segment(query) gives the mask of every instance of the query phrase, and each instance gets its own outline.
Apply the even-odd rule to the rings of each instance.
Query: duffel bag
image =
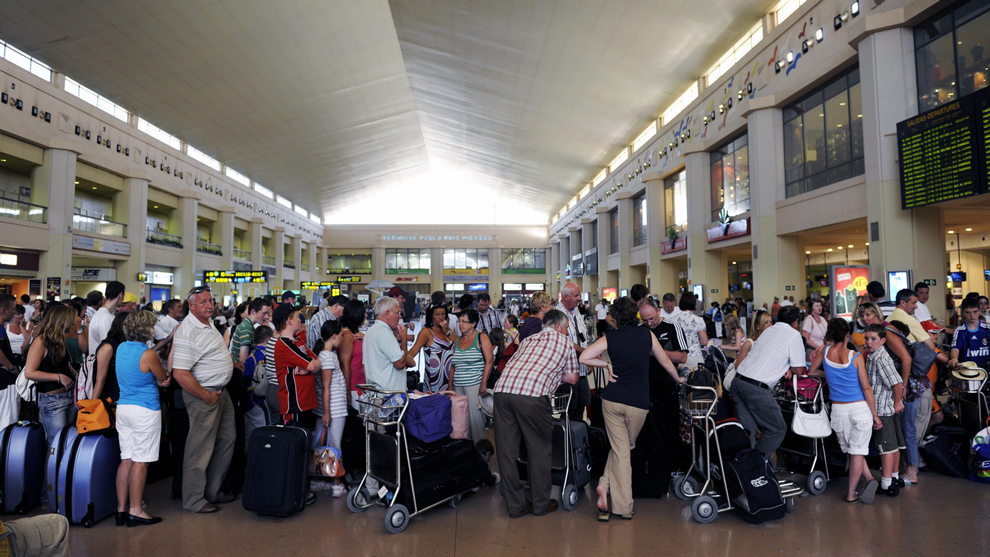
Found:
[[[421,441],[428,443],[435,441],[452,434],[453,430],[452,423],[452,403],[450,397],[439,395],[430,395],[417,398],[410,397],[406,417],[406,429],[410,435]]]

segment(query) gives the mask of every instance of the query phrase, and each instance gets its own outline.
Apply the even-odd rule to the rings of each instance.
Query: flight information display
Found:
[[[204,282],[209,283],[266,283],[268,280],[268,271],[204,271]]]
[[[975,107],[976,117],[978,124],[979,133],[977,139],[980,146],[980,159],[982,166],[981,176],[984,184],[984,191],[990,191],[990,88],[984,88],[973,94]]]
[[[902,209],[908,209],[970,196],[986,191],[986,174],[982,169],[978,138],[985,135],[981,131],[985,128],[977,121],[974,95],[968,95],[957,100],[897,124],[897,131],[902,183]]]

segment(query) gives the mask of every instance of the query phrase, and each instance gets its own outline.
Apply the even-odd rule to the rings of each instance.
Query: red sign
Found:
[[[614,301],[618,296],[618,292],[616,287],[606,287],[602,289],[602,298],[610,301]]]
[[[413,277],[399,276],[397,277],[393,277],[392,281],[393,280],[396,282],[418,282],[418,277]]]
[[[835,279],[831,281],[830,296],[833,301],[833,313],[834,317],[852,318],[852,312],[856,308],[858,296],[867,295],[866,288],[870,280],[870,270],[868,266],[834,266],[831,270]]]
[[[687,249],[687,238],[683,237],[679,237],[672,241],[668,240],[664,240],[661,245],[661,253],[664,254],[672,253],[685,250]]]
[[[707,229],[708,242],[712,243],[751,234],[749,217],[748,219],[737,221],[732,221],[725,225],[718,225]]]

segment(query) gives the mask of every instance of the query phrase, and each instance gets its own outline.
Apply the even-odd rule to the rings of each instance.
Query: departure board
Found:
[[[976,116],[979,132],[977,138],[977,142],[980,148],[979,152],[980,159],[982,166],[981,174],[984,186],[984,191],[990,191],[990,88],[983,88],[973,94]]]
[[[204,271],[204,282],[209,283],[265,283],[269,280],[267,271]]]
[[[974,95],[969,95],[900,123],[897,128],[902,184],[902,209],[908,209],[974,195],[985,191],[986,175],[982,173],[978,147],[979,127],[975,117]]]

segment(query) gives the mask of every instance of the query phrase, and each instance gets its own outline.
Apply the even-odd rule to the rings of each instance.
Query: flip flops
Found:
[[[871,480],[867,485],[860,497],[861,501],[865,504],[869,505],[873,503],[875,499],[876,493],[879,487],[879,483],[875,480]]]

